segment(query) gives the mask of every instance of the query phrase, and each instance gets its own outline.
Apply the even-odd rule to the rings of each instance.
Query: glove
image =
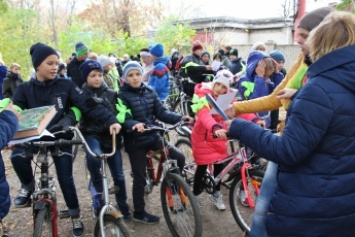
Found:
[[[66,131],[66,132],[62,133],[55,134],[56,139],[62,139],[71,140],[73,136],[74,135],[72,131],[67,131],[65,130],[68,130],[69,126],[75,126],[76,124],[76,118],[74,112],[71,110],[69,110],[69,111],[58,123],[54,125],[49,128],[48,129],[49,132],[54,133],[61,131]]]

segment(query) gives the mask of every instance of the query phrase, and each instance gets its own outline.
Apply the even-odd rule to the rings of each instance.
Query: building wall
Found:
[[[288,71],[297,59],[301,51],[298,45],[282,45],[270,44],[266,44],[266,52],[269,53],[273,50],[276,49],[280,50],[285,56],[286,61],[285,64],[285,69]],[[239,52],[239,56],[243,58],[246,62],[247,60],[249,52],[250,53],[252,46],[252,44],[245,44],[233,45],[234,44],[230,45],[234,48],[237,48]]]

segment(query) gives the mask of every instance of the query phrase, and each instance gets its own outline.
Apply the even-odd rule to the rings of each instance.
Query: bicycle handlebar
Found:
[[[161,131],[165,132],[173,130],[177,128],[178,127],[185,126],[189,124],[187,121],[179,121],[179,122],[169,127],[165,127],[154,126],[156,125],[149,126],[144,129],[144,132],[151,131]],[[128,129],[130,130],[126,130],[127,133],[140,133],[136,130]]]
[[[55,134],[62,133],[70,131],[74,131],[79,137],[79,140],[69,140],[61,139],[50,141],[30,141],[13,145],[14,147],[21,148],[39,147],[41,148],[50,147],[48,146],[60,147],[76,145],[84,145],[85,148],[88,153],[96,158],[109,157],[114,155],[116,151],[116,133],[115,129],[112,135],[112,149],[111,153],[105,153],[101,154],[95,153],[91,150],[86,141],[84,137],[80,131],[79,128],[75,127],[70,127],[66,130],[60,131]]]

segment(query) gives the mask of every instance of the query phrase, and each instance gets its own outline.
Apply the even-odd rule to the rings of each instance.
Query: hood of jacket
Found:
[[[307,71],[307,75],[310,80],[312,80],[318,77],[326,78],[326,79],[334,81],[353,93],[355,93],[355,81],[354,77],[355,63],[355,57],[353,56],[355,53],[355,45],[351,45],[343,48],[338,49],[325,55],[311,65]]]
[[[261,51],[255,50],[250,53],[248,57],[247,62],[246,76],[253,81],[253,78],[255,73],[255,69],[257,66],[260,60],[261,60],[264,58],[269,57],[267,54]]]
[[[156,58],[158,59],[154,60],[153,64],[154,62],[154,66],[155,66],[161,63],[162,64],[166,65],[167,67],[170,61],[171,60],[167,57],[159,57],[161,58]]]

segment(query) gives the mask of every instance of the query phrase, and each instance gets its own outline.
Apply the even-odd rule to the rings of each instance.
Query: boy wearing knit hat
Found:
[[[277,68],[279,72],[281,72],[285,77],[286,73],[286,69],[284,68],[285,58],[284,54],[279,50],[276,49],[276,50],[271,51],[270,53],[270,57],[274,59],[275,60],[277,64]]]
[[[229,66],[229,70],[235,75],[239,73],[240,75],[240,72],[244,72],[245,73],[246,68],[246,64],[244,60],[243,61],[241,57],[239,57],[239,53],[237,48],[234,48],[230,50],[229,55],[230,62]]]
[[[83,91],[89,104],[100,104],[107,109],[110,113],[118,118],[119,122],[123,123],[124,114],[118,113],[117,108],[119,105],[117,92],[109,88],[104,82],[104,70],[101,64],[93,60],[87,60],[82,64],[80,68],[83,78],[86,78],[86,82],[83,86]],[[107,123],[97,123],[88,116],[82,118],[80,125],[80,129],[83,134],[88,145],[95,153],[109,153],[112,149],[112,137],[106,124]],[[116,152],[111,158],[107,160],[113,181],[115,186],[119,188],[119,192],[115,194],[116,202],[125,220],[130,220],[132,217],[127,202],[127,194],[126,190],[125,179],[122,162],[122,158],[120,150],[121,144],[121,135],[116,135],[116,143],[117,147]],[[102,178],[100,170],[100,160],[90,155],[90,153],[86,152],[87,166],[90,173],[92,182],[95,189],[98,194],[103,193]]]
[[[210,54],[209,52],[205,50],[205,52],[204,50],[201,54],[201,59],[205,66],[206,64],[206,66],[210,65]]]
[[[118,82],[116,78],[114,78],[110,72],[112,70],[113,66],[113,65],[110,58],[102,55],[98,57],[98,61],[101,65],[103,69],[104,73],[104,80],[106,84],[109,88],[113,90],[118,91]]]
[[[88,116],[98,123],[106,123],[110,128],[110,132],[114,129],[119,131],[120,127],[115,116],[111,114],[102,106],[87,107],[85,97],[81,90],[73,85],[71,81],[57,78],[57,73],[59,61],[58,53],[51,47],[41,43],[38,43],[31,46],[30,51],[33,66],[36,71],[35,78],[23,83],[18,86],[12,99],[14,104],[19,110],[28,109],[44,106],[55,105],[57,111],[56,115],[46,128],[51,132],[60,131],[69,126],[75,126],[76,122],[79,118],[78,108],[82,112],[84,116]],[[73,237],[83,236],[84,228],[80,212],[78,199],[72,173],[72,146],[60,147],[59,155],[55,153],[52,154],[54,163],[56,167],[58,181],[61,189],[73,223]],[[15,198],[13,202],[15,207],[23,207],[28,206],[31,200],[31,195],[34,189],[35,183],[31,163],[31,159],[24,159],[27,152],[21,148],[17,148],[12,151],[11,160],[13,167],[21,182],[21,188],[20,192]],[[60,135],[66,139],[71,139],[73,134],[64,134]],[[78,109],[71,109],[71,105],[77,107]]]
[[[213,74],[212,67],[209,65],[206,66],[202,61],[201,59],[201,55],[203,50],[203,47],[200,42],[195,42],[192,46],[192,54],[189,54],[184,57],[181,63],[181,69],[179,73],[181,77],[187,77],[191,80],[184,84],[184,91],[191,99],[194,93],[194,88],[197,83],[200,83],[208,80],[204,74]]]
[[[171,66],[171,63],[169,58],[168,57],[164,57],[164,48],[162,44],[156,44],[150,48],[150,53],[153,59],[153,64],[154,66],[151,71],[148,83],[148,85],[152,87],[156,92],[161,100],[161,101],[165,101],[167,98],[169,94],[170,85],[169,76],[169,70]]]
[[[89,49],[84,43],[80,42],[77,42],[75,46],[75,57],[74,55],[72,59],[67,65],[67,75],[72,78],[72,80],[80,89],[85,82],[85,79],[81,77],[80,69],[80,65],[87,59],[89,51]]]
[[[125,149],[129,156],[133,174],[133,200],[134,208],[133,221],[149,224],[154,224],[159,222],[159,217],[149,213],[145,209],[144,194],[144,190],[146,183],[146,155],[149,150],[156,150],[162,148],[162,138],[158,132],[151,132],[144,133],[145,126],[150,126],[156,124],[156,119],[165,123],[174,124],[178,122],[182,119],[188,119],[193,122],[192,118],[187,116],[183,116],[169,110],[162,104],[160,99],[151,87],[145,85],[142,81],[142,76],[143,70],[141,66],[138,62],[131,61],[126,64],[123,69],[123,75],[124,83],[119,92],[119,96],[127,110],[123,127],[126,130],[136,130],[136,133],[124,133]],[[185,158],[182,152],[173,146],[169,146],[169,153],[171,159],[177,160],[178,167],[182,170],[185,162]]]

